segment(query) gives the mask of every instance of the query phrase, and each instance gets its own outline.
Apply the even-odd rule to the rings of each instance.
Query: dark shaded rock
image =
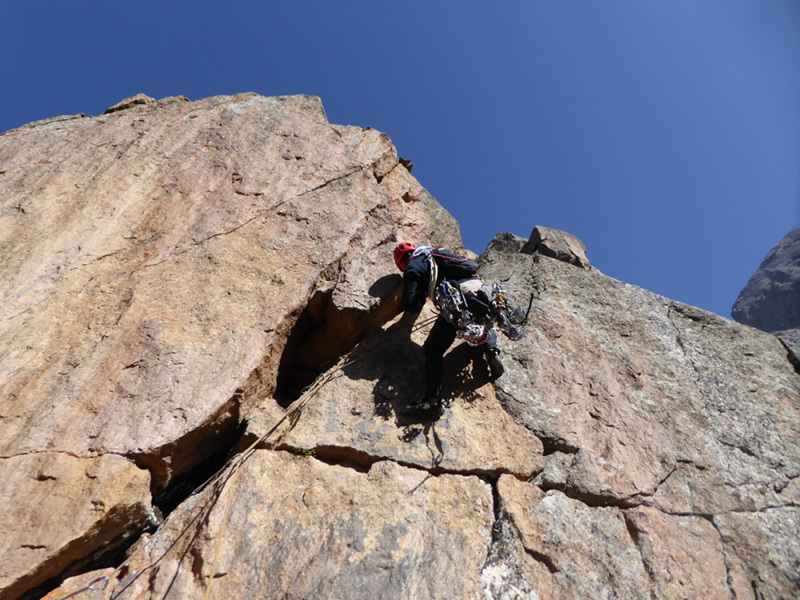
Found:
[[[795,228],[786,235],[776,247],[772,249],[745,286],[732,308],[732,318],[738,322],[769,332],[785,330],[800,326],[800,228]]]
[[[481,258],[485,255],[497,252],[506,253],[516,253],[521,252],[528,242],[525,239],[508,232],[497,234],[493,239],[492,239],[484,252],[481,256]]]
[[[773,333],[781,340],[787,350],[790,362],[794,365],[796,370],[800,373],[800,327],[782,331]]]

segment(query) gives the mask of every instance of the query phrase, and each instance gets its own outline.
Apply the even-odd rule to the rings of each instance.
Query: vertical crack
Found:
[[[491,483],[494,508],[494,520],[488,554],[481,572],[481,583],[483,587],[485,599],[493,599],[535,597],[533,592],[525,577],[519,557],[519,548],[523,546],[518,538],[518,534],[507,515],[503,509],[496,481],[492,478]],[[548,561],[544,563],[552,574],[554,567],[551,561],[545,557]]]
[[[800,375],[800,356],[796,352],[796,348],[791,344],[786,341],[779,336],[778,337],[779,340],[784,347],[787,352],[787,358],[791,365],[793,366],[796,373]]]
[[[646,558],[643,546],[642,536],[643,532],[637,527],[628,513],[628,511],[623,511],[623,516],[626,528],[634,545],[639,552],[641,561],[647,573],[650,580],[650,592],[651,600],[656,600],[657,596],[656,591],[653,585],[656,579],[656,574],[652,563]]]
[[[676,342],[694,371],[699,380],[700,377],[700,373],[694,361],[690,356],[682,336],[682,331],[674,320],[673,315],[676,311],[674,302],[670,301],[667,313],[667,318],[674,330]]]
[[[330,358],[326,356],[322,358],[303,355],[303,347],[313,332],[319,330],[325,325],[327,309],[333,293],[333,288],[325,290],[318,289],[314,292],[298,315],[287,338],[279,364],[276,382],[275,395],[281,405],[285,408],[298,398],[304,388],[315,380],[324,369],[320,363],[326,362]]]
[[[735,589],[735,585],[733,579],[731,563],[725,542],[725,539],[716,522],[713,515],[699,515],[709,522],[720,537],[720,541],[722,542],[722,555],[723,561],[726,571],[726,582],[732,598],[736,598],[738,596]],[[755,587],[755,582],[753,582],[754,590],[754,599],[759,600],[762,598]]]

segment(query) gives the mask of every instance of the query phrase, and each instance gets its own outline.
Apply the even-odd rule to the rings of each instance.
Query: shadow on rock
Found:
[[[423,394],[424,390],[423,365],[423,357],[422,350],[418,344],[409,339],[407,333],[391,329],[378,333],[365,343],[365,348],[354,356],[356,360],[344,369],[345,375],[352,379],[374,381],[372,393],[374,402],[374,414],[386,420],[390,419],[393,414],[398,416],[398,425],[402,426],[399,420],[406,405]]]
[[[435,422],[439,416],[413,415],[405,414],[406,407],[423,396],[425,389],[423,351],[419,344],[410,339],[407,332],[390,328],[373,336],[364,344],[365,348],[355,355],[356,360],[344,369],[345,375],[352,379],[368,380],[374,382],[372,391],[375,415],[385,420],[394,417],[398,428]],[[459,401],[472,402],[480,397],[478,390],[489,381],[489,371],[480,349],[457,342],[445,357],[444,398],[445,407],[449,407],[456,397]],[[402,436],[410,435],[409,441],[421,433],[422,429],[415,427]]]
[[[444,380],[445,400],[449,407],[455,396],[460,401],[471,403],[481,397],[478,390],[490,381],[490,372],[483,354],[482,349],[463,343],[457,343],[445,358],[445,376]]]
[[[380,298],[388,298],[396,290],[402,287],[403,280],[401,274],[396,273],[383,276],[374,282],[369,288],[368,292],[371,297]]]

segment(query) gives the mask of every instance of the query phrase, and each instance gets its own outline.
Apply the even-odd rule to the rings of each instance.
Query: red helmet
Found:
[[[411,258],[412,253],[416,250],[416,246],[414,244],[407,242],[401,242],[395,247],[393,257],[394,255],[394,260],[399,270],[404,271]]]

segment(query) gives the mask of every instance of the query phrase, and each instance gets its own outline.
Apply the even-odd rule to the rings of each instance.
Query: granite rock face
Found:
[[[422,393],[422,344],[436,315],[428,303],[410,332],[397,316],[401,281],[390,256],[397,240],[427,241],[460,250],[459,226],[411,175],[384,133],[328,124],[318,98],[266,98],[247,94],[202,100],[130,98],[102,117],[54,119],[0,135],[0,334],[0,471],[6,484],[0,515],[0,598],[376,598],[792,598],[800,596],[800,377],[778,338],[604,276],[589,266],[582,242],[564,232],[538,226],[529,240],[501,233],[480,257],[483,278],[503,284],[516,304],[532,306],[524,339],[500,341],[506,373],[494,382],[478,349],[456,342],[445,357],[448,409],[440,419],[409,417],[403,409]]]
[[[529,239],[523,246],[521,251],[528,254],[536,253],[588,269],[592,267],[586,255],[586,248],[582,241],[569,233],[537,225],[533,230]]]
[[[508,347],[506,373],[494,386],[507,412],[543,441],[547,463],[532,483],[542,491],[528,491],[527,509],[513,511],[522,531],[531,530],[542,540],[558,520],[530,523],[539,495],[556,507],[577,499],[595,510],[615,507],[626,524],[651,583],[642,589],[633,570],[624,576],[630,597],[679,597],[792,598],[799,594],[797,533],[800,527],[800,378],[780,341],[772,336],[596,273],[542,256],[515,253],[508,239],[498,239],[481,257],[484,278],[504,281],[510,290],[533,292],[534,299],[526,338]],[[554,543],[551,549],[540,544],[527,553],[541,558],[552,574],[555,597],[587,596],[557,563],[563,545]],[[621,576],[614,562],[622,549],[605,558],[600,550],[581,550],[592,554],[591,566],[580,570],[586,576],[595,569],[597,580],[607,582],[590,597],[612,597]],[[755,551],[763,543],[769,552]]]
[[[774,334],[779,338],[786,348],[791,361],[800,373],[800,227],[789,232],[776,247],[772,249],[740,294],[732,309],[732,317],[737,321]]]
[[[775,332],[800,327],[800,228],[794,228],[768,254],[741,292],[732,309],[732,316],[738,322],[755,327],[764,331]]]
[[[130,564],[150,566],[162,556],[167,558],[143,577],[138,569],[112,578],[104,593],[125,598],[202,597],[211,585],[211,598],[253,598],[274,597],[313,598],[414,598],[478,597],[481,582],[474,576],[482,569],[494,519],[491,486],[479,478],[447,475],[431,478],[426,472],[387,461],[378,462],[366,472],[279,452],[261,450],[247,462],[237,480],[184,503],[156,536],[148,536],[132,549]],[[226,514],[226,501],[206,505],[213,494],[236,496],[235,508]],[[192,522],[200,510],[206,523]],[[209,534],[221,531],[224,523],[224,538]],[[187,528],[198,536],[181,534]],[[180,559],[188,554],[190,558],[184,565]]]
[[[0,566],[0,588],[5,597],[15,597],[37,583],[57,576],[70,566],[76,556],[83,557],[108,547],[121,538],[142,533],[143,529],[157,524],[158,518],[151,504],[148,474],[124,458],[110,454],[92,458],[85,458],[49,453],[36,453],[1,459],[0,464],[5,478],[0,498],[4,533],[0,540],[0,552],[4,558]]]
[[[396,313],[395,277],[377,286],[376,279],[394,270],[390,252],[397,239],[436,239],[454,248],[461,246],[457,224],[402,167],[388,136],[377,131],[329,124],[318,99],[304,96],[267,98],[246,94],[191,103],[179,98],[156,102],[142,95],[118,104],[111,113],[95,118],[53,119],[0,135],[0,303],[2,307],[0,363],[0,468],[3,480],[19,482],[14,498],[38,494],[41,480],[27,458],[47,454],[54,472],[73,472],[75,461],[115,457],[88,480],[60,476],[52,494],[68,497],[71,483],[83,490],[59,517],[65,529],[36,544],[11,534],[2,541],[29,557],[23,570],[2,573],[3,596],[23,586],[35,587],[55,574],[50,566],[80,561],[108,540],[91,528],[103,512],[112,512],[131,529],[140,529],[147,510],[116,510],[113,503],[90,504],[112,480],[141,471],[140,491],[129,502],[165,494],[175,479],[235,443],[243,423],[265,398],[294,394],[294,387],[317,374],[325,362],[350,349],[358,338]],[[48,503],[28,505],[31,522],[49,522]]]

